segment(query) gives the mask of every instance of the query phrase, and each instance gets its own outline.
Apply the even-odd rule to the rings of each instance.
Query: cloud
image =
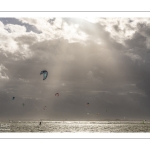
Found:
[[[84,41],[87,37],[87,35],[83,32],[80,30],[78,30],[78,25],[69,25],[60,18],[56,18],[53,24],[53,26],[52,27],[48,20],[52,18],[39,18],[35,19],[29,18],[19,18],[19,20],[25,23],[27,23],[35,26],[38,30],[42,31],[41,36],[41,37],[49,39],[62,38],[69,40],[70,42],[74,42],[78,41],[78,42],[83,40]],[[62,29],[60,30],[57,29]]]
[[[28,18],[6,19],[1,19],[0,26],[0,65],[1,91],[0,100],[1,104],[0,109],[0,116],[6,117],[23,118],[38,118],[42,117],[56,119],[66,118],[71,119],[84,120],[88,119],[87,111],[91,114],[95,114],[100,113],[102,118],[115,118],[117,113],[120,118],[123,116],[134,118],[144,117],[149,115],[149,77],[150,73],[149,66],[149,56],[147,52],[149,49],[149,19],[131,18],[57,18],[53,21],[49,20],[53,18]],[[44,81],[40,73],[44,69],[48,71],[48,78]],[[43,114],[43,108],[46,104],[47,109]],[[11,101],[12,95],[16,97],[15,101]],[[25,103],[25,109],[22,111],[22,103]],[[86,105],[89,101],[90,106],[88,111]],[[54,97],[57,92],[61,95],[58,97]],[[106,109],[111,113],[106,114]],[[97,118],[92,118],[96,120]]]
[[[6,26],[5,24],[5,28],[8,32],[15,33],[19,33],[17,32],[22,33],[26,32],[26,28],[22,26],[18,25],[7,24]]]
[[[28,80],[24,80],[26,79],[19,78],[19,80],[23,82],[27,83],[31,82]]]
[[[130,57],[133,61],[140,60],[142,59],[139,55],[127,52],[126,55]]]
[[[3,79],[9,79],[9,78],[5,72],[6,71],[8,70],[5,66],[1,64],[0,67],[0,78]]]

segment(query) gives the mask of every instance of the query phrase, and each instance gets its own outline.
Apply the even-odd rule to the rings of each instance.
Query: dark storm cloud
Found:
[[[133,48],[138,48],[146,50],[147,49],[146,44],[146,37],[141,35],[139,32],[137,32],[133,35],[132,39],[128,40],[125,41],[125,42],[131,50],[131,48],[135,49]]]
[[[132,39],[128,40],[125,41],[126,44],[128,48],[133,49],[134,53],[140,55],[144,62],[145,63],[140,63],[140,65],[136,66],[136,69],[134,69],[134,74],[136,70],[137,71],[136,74],[138,75],[134,76],[137,78],[136,86],[143,91],[149,96],[150,90],[149,90],[150,85],[149,78],[150,74],[149,63],[149,57],[150,57],[148,53],[147,52],[149,51],[148,40],[150,36],[149,35],[150,28],[149,24],[143,23],[138,23],[137,26],[137,30],[133,36]],[[147,99],[147,104],[150,104],[150,103]]]
[[[142,23],[138,23],[137,26],[139,32],[144,32],[149,38],[150,34],[150,24]]]

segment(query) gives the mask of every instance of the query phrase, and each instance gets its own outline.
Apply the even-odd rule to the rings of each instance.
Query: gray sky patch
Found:
[[[19,20],[15,18],[0,18],[0,21],[3,22],[4,25],[11,24],[18,25],[26,27],[26,31],[28,32],[32,32],[31,31],[36,33],[39,34],[43,32],[40,31],[34,26],[27,23],[23,23]],[[7,29],[8,33],[9,32],[11,31]]]

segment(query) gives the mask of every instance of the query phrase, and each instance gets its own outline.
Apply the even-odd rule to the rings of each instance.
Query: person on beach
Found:
[[[41,125],[41,122],[38,124]]]

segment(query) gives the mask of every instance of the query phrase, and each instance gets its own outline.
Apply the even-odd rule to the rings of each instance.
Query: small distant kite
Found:
[[[58,97],[59,95],[59,93],[57,93],[54,95]]]
[[[86,104],[89,105],[89,103]]]
[[[16,97],[12,97],[12,100],[16,99],[14,98]]]
[[[43,74],[43,80],[45,80],[47,78],[48,74],[49,73],[45,70],[41,71],[40,75]]]
[[[44,109],[45,111],[46,107],[45,105],[43,109]]]
[[[25,106],[24,102],[23,105],[22,103],[23,107]]]
[[[86,114],[89,115],[89,113]]]

